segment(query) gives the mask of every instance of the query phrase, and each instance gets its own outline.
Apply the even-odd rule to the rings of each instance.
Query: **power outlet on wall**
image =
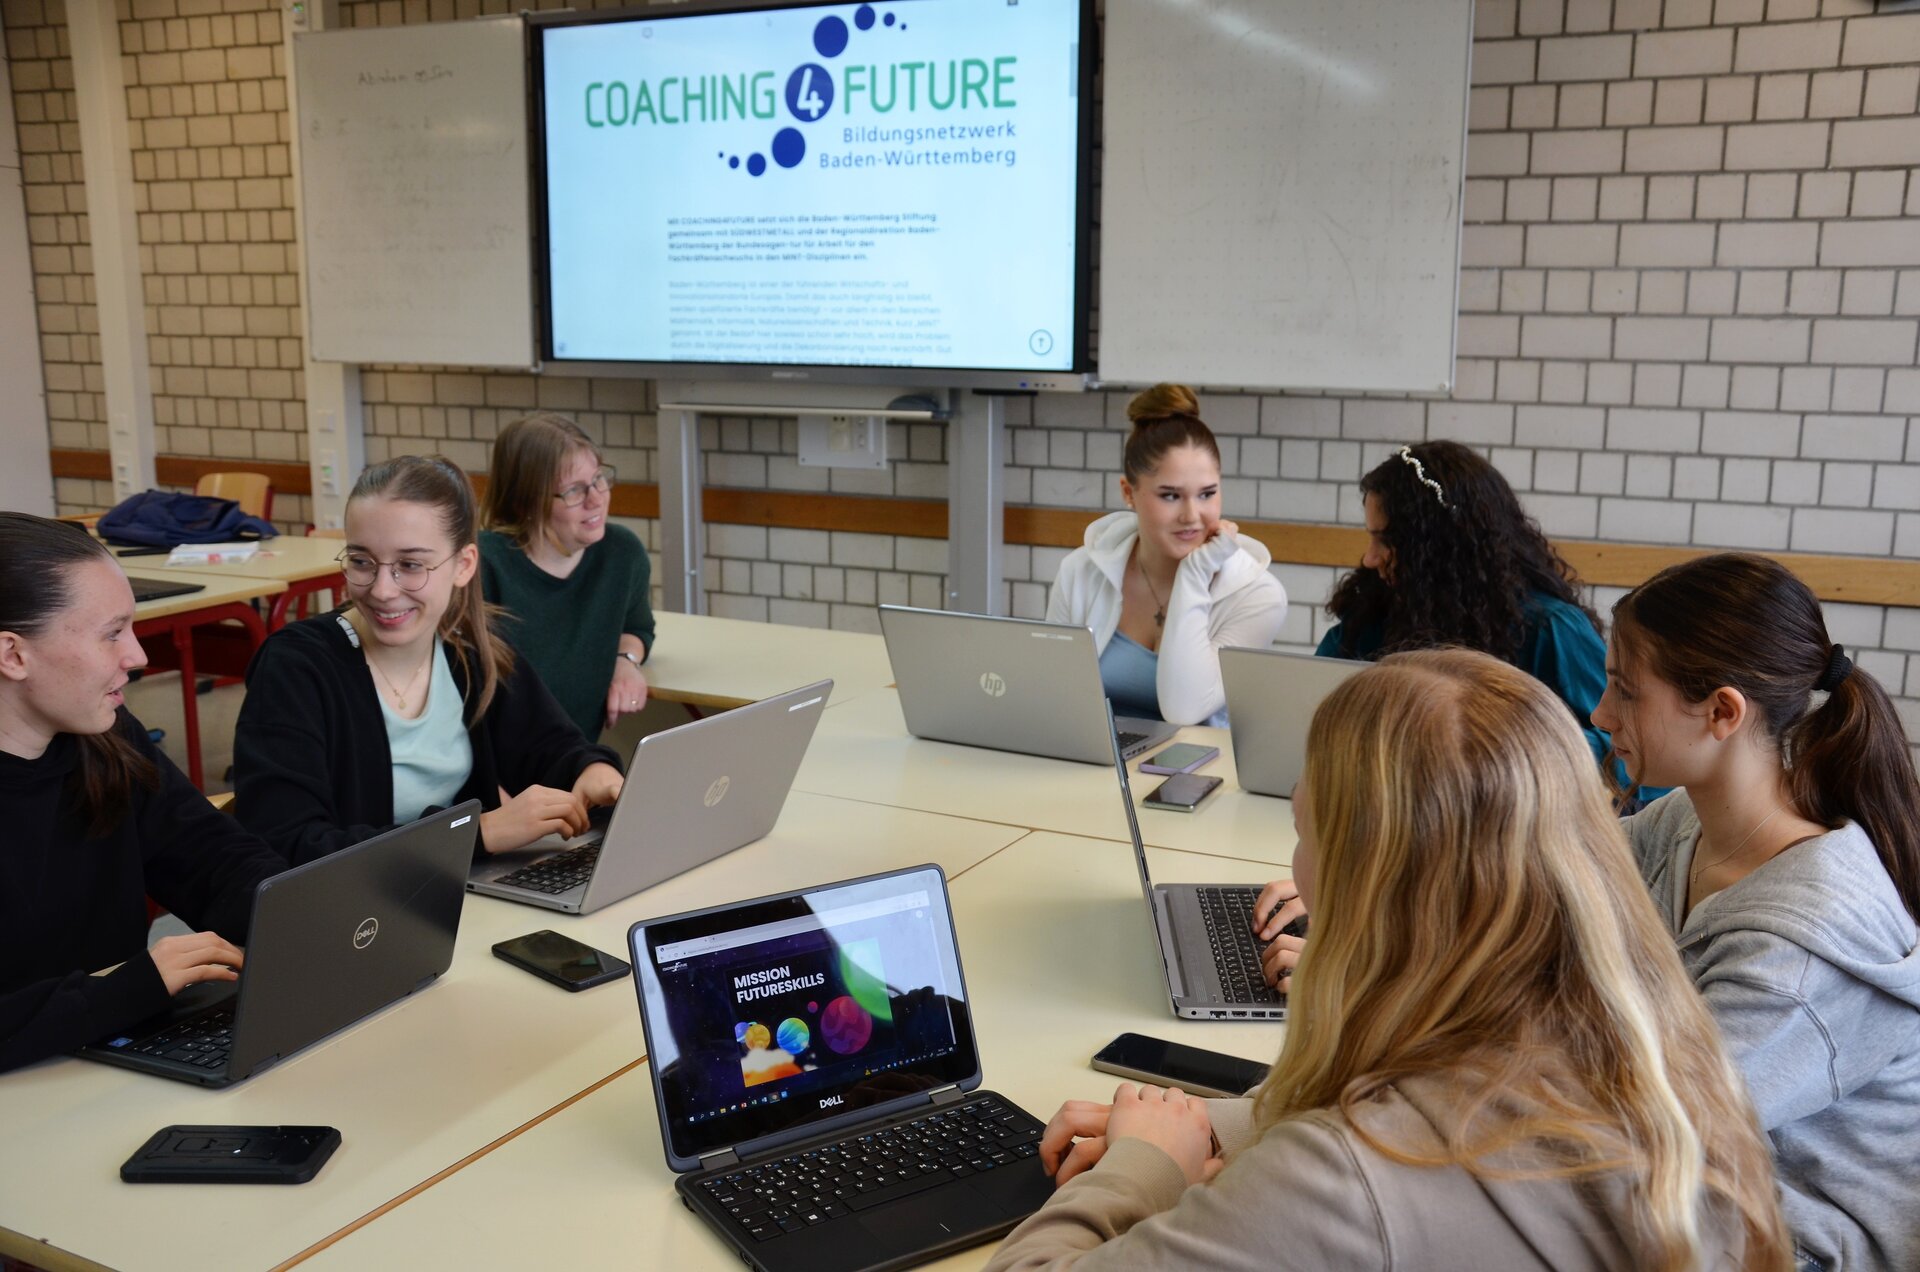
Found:
[[[886,421],[882,416],[849,413],[821,416],[802,416],[799,420],[799,461],[802,465],[877,470],[887,466]]]

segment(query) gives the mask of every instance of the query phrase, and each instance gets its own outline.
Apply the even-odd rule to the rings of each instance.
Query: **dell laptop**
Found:
[[[230,1086],[433,982],[451,963],[480,809],[477,801],[467,801],[261,882],[255,896],[244,968],[237,982],[199,983],[174,996],[164,1013],[80,1049],[77,1055],[211,1087]]]
[[[1303,771],[1309,725],[1321,702],[1340,684],[1371,664],[1365,662],[1292,653],[1272,649],[1228,647],[1218,653],[1227,700],[1235,766],[1241,788],[1256,793],[1289,798]]]
[[[979,1089],[982,1075],[943,873],[927,865],[636,923],[629,941],[665,1153],[683,1200],[751,1267],[777,1272],[904,1268],[1002,1236],[1053,1194],[1036,1152],[1044,1123],[1000,1096]]]
[[[1285,1020],[1286,997],[1266,984],[1261,971],[1261,956],[1268,943],[1259,940],[1252,931],[1251,918],[1260,887],[1247,885],[1153,884],[1124,759],[1116,746],[1109,753],[1116,771],[1143,891],[1162,959],[1171,1006],[1176,1015],[1188,1019]],[[1288,935],[1298,935],[1303,929],[1289,924]]]
[[[1171,739],[1179,727],[1162,721],[1108,715],[1093,634],[1089,628],[1028,620],[882,605],[880,620],[908,731],[917,737],[1094,764],[1108,763],[1116,727],[1123,752],[1130,757]]]
[[[472,866],[467,885],[470,891],[569,913],[589,913],[765,836],[776,822],[834,685],[824,681],[644,737],[635,749],[621,793],[605,823],[571,839],[549,836],[527,849],[483,857]]]

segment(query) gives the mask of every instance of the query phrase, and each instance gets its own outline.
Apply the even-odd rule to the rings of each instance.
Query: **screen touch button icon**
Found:
[[[1038,329],[1031,333],[1028,343],[1030,351],[1036,355],[1045,356],[1053,350],[1055,340],[1047,329]]]

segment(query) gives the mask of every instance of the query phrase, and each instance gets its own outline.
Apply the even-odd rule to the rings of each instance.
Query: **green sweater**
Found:
[[[495,531],[480,532],[481,584],[486,599],[511,611],[503,628],[509,640],[535,671],[588,740],[599,737],[604,721],[606,695],[614,673],[620,636],[629,633],[643,641],[650,657],[656,630],[650,604],[650,564],[645,548],[629,529],[610,522],[602,541],[586,549],[582,561],[567,578],[556,578],[537,567],[511,539]]]

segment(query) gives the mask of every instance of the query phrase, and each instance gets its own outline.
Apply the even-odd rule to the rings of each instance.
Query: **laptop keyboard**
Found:
[[[1027,1113],[988,1097],[924,1115],[913,1120],[773,1161],[712,1175],[697,1184],[752,1240],[766,1241],[1035,1156],[1043,1125]]]
[[[1229,1000],[1257,1003],[1281,1003],[1284,998],[1264,980],[1261,970],[1261,953],[1269,942],[1258,941],[1251,929],[1251,917],[1260,889],[1252,887],[1201,887],[1196,890],[1209,941],[1224,993]]]
[[[234,1013],[231,1004],[216,1009],[207,1015],[173,1025],[150,1037],[132,1041],[119,1049],[129,1052],[156,1056],[189,1064],[212,1071],[223,1069],[227,1064],[231,1047]]]
[[[591,875],[598,857],[601,844],[597,841],[540,860],[494,880],[497,885],[512,886],[553,895],[561,894],[585,883]]]
[[[1146,741],[1148,735],[1143,733],[1117,730],[1116,735],[1119,747],[1123,755],[1130,753],[1133,748]]]

